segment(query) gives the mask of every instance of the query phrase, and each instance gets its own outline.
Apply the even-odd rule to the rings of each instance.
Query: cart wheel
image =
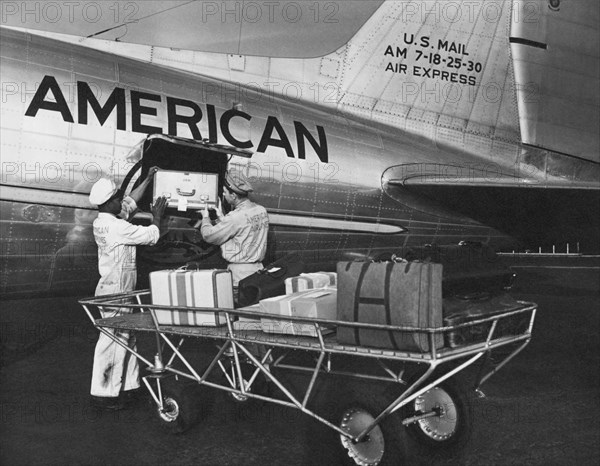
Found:
[[[408,447],[406,428],[402,425],[401,418],[396,412],[385,418],[369,432],[361,442],[355,442],[342,435],[338,435],[342,446],[342,463],[350,465],[359,465],[363,466],[413,464],[410,451]],[[339,425],[344,431],[356,436],[372,423],[375,419],[388,405],[384,398],[373,393],[372,389],[368,386],[360,387],[353,388],[350,394],[352,400],[345,403],[345,407],[341,411],[341,419]]]
[[[434,416],[418,420],[408,425],[408,431],[412,438],[416,439],[424,454],[442,451],[447,454],[462,448],[472,433],[473,421],[472,408],[467,399],[467,391],[459,382],[448,380],[432,388],[418,397],[412,402],[405,406],[402,412],[404,420],[425,413],[435,413]]]
[[[175,434],[183,433],[197,423],[200,419],[208,414],[208,408],[212,403],[209,398],[210,390],[195,384],[177,383],[163,388],[163,408],[156,407],[157,416],[165,429]]]
[[[347,450],[349,456],[357,465],[378,465],[381,461],[385,452],[385,444],[383,431],[378,424],[365,437],[363,441],[359,442],[355,442],[340,434],[340,439],[343,447]],[[344,411],[340,427],[346,432],[354,436],[358,435],[362,431],[375,419],[369,410],[359,407],[351,407]]]
[[[305,464],[368,465],[386,465],[390,466],[418,464],[408,447],[408,435],[397,412],[382,420],[369,434],[365,441],[355,444],[332,428],[316,420],[306,420],[303,441],[305,448],[303,460]],[[318,381],[307,407],[321,417],[337,425],[343,430],[352,434],[358,434],[379,414],[387,407],[391,399],[384,394],[381,385],[374,383],[367,383],[343,377],[330,376]]]

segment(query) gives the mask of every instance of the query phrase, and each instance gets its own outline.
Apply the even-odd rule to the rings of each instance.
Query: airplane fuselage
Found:
[[[426,139],[395,132],[381,124],[372,124],[314,105],[302,105],[276,96],[190,73],[179,72],[56,41],[29,36],[15,31],[2,30],[2,201],[2,263],[0,292],[4,294],[69,290],[93,291],[96,278],[96,251],[90,225],[97,213],[86,200],[90,187],[102,175],[121,180],[137,160],[131,149],[148,134],[161,133],[252,150],[252,158],[234,157],[229,161],[245,168],[254,182],[254,200],[267,207],[271,222],[268,257],[274,258],[290,251],[300,251],[312,269],[329,268],[340,258],[365,257],[427,243],[455,243],[461,240],[481,241],[498,247],[514,242],[510,237],[464,216],[447,211],[426,199],[403,198],[400,191],[387,185],[383,175],[390,167],[414,163],[445,163],[445,153]],[[198,233],[172,221],[175,238],[169,249],[139,255],[152,268],[168,268],[186,261],[189,252],[201,239]],[[209,267],[223,265],[217,250],[194,249]]]

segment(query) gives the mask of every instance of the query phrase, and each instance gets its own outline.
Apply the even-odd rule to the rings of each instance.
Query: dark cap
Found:
[[[226,186],[232,191],[238,194],[246,195],[253,190],[252,186],[245,175],[239,170],[235,168],[230,168],[226,174],[225,179]]]

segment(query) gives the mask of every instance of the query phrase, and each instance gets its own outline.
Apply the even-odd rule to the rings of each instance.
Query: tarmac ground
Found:
[[[2,347],[0,381],[0,465],[126,465],[131,464],[268,465],[334,465],[338,463],[340,443],[327,429],[297,410],[257,401],[237,403],[225,394],[217,394],[199,423],[183,434],[175,435],[165,431],[148,402],[140,402],[125,411],[103,412],[90,406],[89,387],[93,352],[97,334],[75,297],[2,301],[0,315]],[[474,429],[469,438],[457,456],[436,458],[428,463],[478,465],[594,465],[600,462],[600,271],[598,260],[540,261],[529,259],[511,261],[519,279],[513,293],[517,298],[539,303],[531,344],[482,387],[487,397],[473,402]],[[214,350],[214,343],[196,341],[189,348],[200,358]],[[150,334],[137,344],[141,351],[149,350],[154,343]]]

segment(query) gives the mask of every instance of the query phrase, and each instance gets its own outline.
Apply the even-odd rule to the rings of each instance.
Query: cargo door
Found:
[[[140,158],[124,180],[123,185],[128,186],[133,178],[138,176],[131,189],[135,188],[147,175],[151,167],[155,166],[165,170],[214,174],[218,174],[218,193],[222,201],[222,189],[229,159],[233,155],[251,158],[252,153],[229,146],[208,143],[158,134],[147,136],[143,144]],[[161,224],[161,238],[155,247],[138,247],[138,268],[146,272],[153,270],[178,267],[192,261],[201,263],[203,268],[218,267],[223,265],[218,248],[203,241],[200,232],[195,226],[201,216],[197,209],[189,209],[181,212],[175,208],[168,208]],[[149,224],[152,218],[149,214],[153,196],[153,187],[152,182],[138,204],[140,212],[131,222],[139,224]]]

